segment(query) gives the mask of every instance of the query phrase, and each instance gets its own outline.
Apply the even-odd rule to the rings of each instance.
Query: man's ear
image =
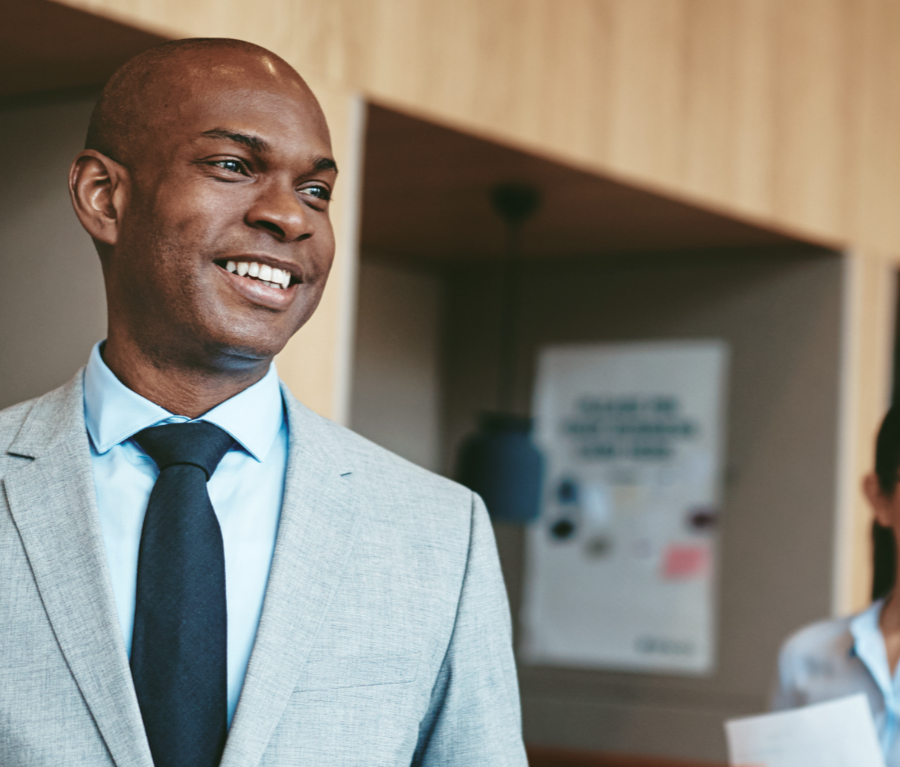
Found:
[[[74,158],[69,175],[69,189],[74,209],[82,225],[93,239],[111,246],[116,245],[122,215],[127,200],[128,174],[122,165],[96,150],[83,150]]]
[[[865,476],[863,483],[863,490],[873,510],[876,521],[881,525],[889,528],[893,527],[892,499],[883,493],[875,473],[871,472]]]

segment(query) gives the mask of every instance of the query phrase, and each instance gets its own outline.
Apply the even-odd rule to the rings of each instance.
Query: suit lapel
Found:
[[[67,385],[38,400],[8,452],[34,460],[3,478],[6,495],[46,611],[63,654],[115,763],[153,767],[117,619],[97,512],[87,432],[84,424],[82,373]]]
[[[261,620],[240,698],[222,762],[222,767],[251,767],[259,762],[293,691],[320,626],[345,571],[353,543],[361,527],[363,514],[352,497],[350,472],[335,435],[338,428],[307,410],[284,388],[290,434],[290,444],[284,498],[277,539]]]

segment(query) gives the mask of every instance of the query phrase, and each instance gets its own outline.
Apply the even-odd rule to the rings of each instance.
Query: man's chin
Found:
[[[255,369],[271,361],[284,347],[290,337],[288,333],[259,332],[237,333],[233,332],[220,334],[207,340],[203,345],[200,353],[205,359],[205,364],[225,373],[230,372],[238,373]]]
[[[236,370],[257,367],[263,362],[269,361],[284,349],[290,339],[306,322],[312,314],[314,307],[310,307],[305,294],[300,294],[287,311],[274,311],[242,302],[234,303],[222,301],[215,309],[213,301],[206,304],[210,309],[202,323],[206,328],[198,328],[197,336],[205,337],[204,354],[211,359],[216,359],[223,369]]]
[[[269,362],[282,350],[286,343],[264,345],[231,341],[227,344],[217,345],[215,356],[219,367],[225,370],[232,370],[236,371],[252,369]]]

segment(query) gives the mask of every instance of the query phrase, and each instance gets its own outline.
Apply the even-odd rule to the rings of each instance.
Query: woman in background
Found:
[[[803,628],[784,643],[779,656],[778,683],[773,700],[773,710],[780,710],[818,703],[862,692],[867,694],[887,767],[900,767],[900,676],[896,673],[900,654],[900,602],[893,588],[885,597],[875,600],[867,610],[852,616],[820,622]],[[875,534],[884,547],[884,535],[892,534],[894,545],[887,558],[894,565],[887,579],[892,586],[897,580],[895,551],[900,530],[900,491],[897,486],[900,470],[900,408],[892,407],[883,420],[876,442],[875,468],[864,480],[864,491],[873,509],[876,525],[885,529]],[[876,590],[885,579],[883,574],[876,581]]]

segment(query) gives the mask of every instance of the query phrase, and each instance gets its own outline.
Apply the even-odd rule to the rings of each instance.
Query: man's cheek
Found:
[[[308,281],[311,282],[323,282],[327,279],[334,262],[334,248],[333,245],[329,248],[323,247],[312,260],[311,276]]]

